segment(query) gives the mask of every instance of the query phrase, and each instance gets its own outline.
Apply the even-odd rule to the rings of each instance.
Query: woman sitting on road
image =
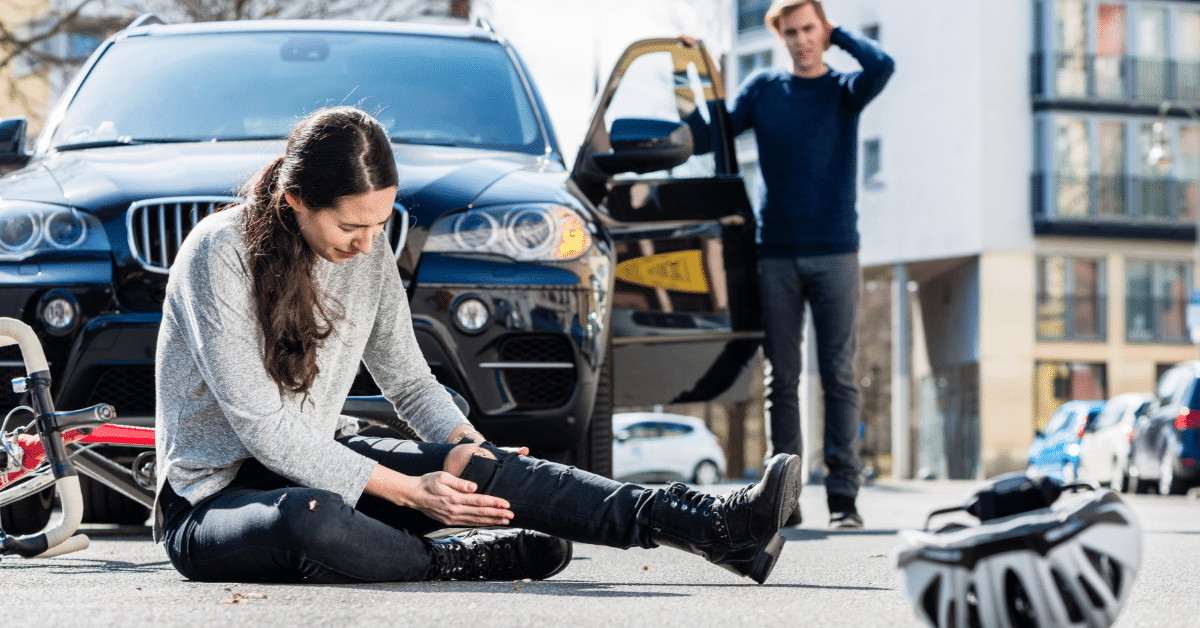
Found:
[[[739,575],[765,582],[782,548],[781,524],[795,507],[801,477],[798,457],[781,455],[771,461],[761,483],[717,497],[676,486],[651,490],[494,447],[471,425],[432,376],[414,338],[407,297],[381,232],[392,213],[398,180],[388,135],[374,118],[352,107],[335,107],[309,114],[290,134],[285,155],[266,166],[245,189],[246,202],[203,219],[184,242],[170,276],[157,349],[157,453],[160,466],[154,530],[177,570],[191,580],[343,582],[547,578],[568,565],[573,541],[627,548],[665,545],[693,552]],[[364,361],[383,393],[425,442],[357,436],[353,420],[338,415],[360,363]],[[513,526],[505,530],[473,530],[458,537],[432,540],[423,535],[444,527]]]

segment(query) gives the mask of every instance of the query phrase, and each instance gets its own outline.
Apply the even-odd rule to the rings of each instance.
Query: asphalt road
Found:
[[[920,526],[931,508],[957,504],[973,482],[911,482],[865,487],[859,501],[868,529],[859,532],[826,531],[823,489],[807,485],[801,501],[806,521],[802,527],[785,531],[789,543],[767,585],[760,586],[712,566],[697,557],[669,549],[624,551],[576,543],[573,564],[558,576],[543,582],[453,582],[343,586],[191,583],[180,577],[143,529],[88,528],[93,544],[83,552],[42,561],[6,557],[0,564],[0,592],[5,600],[0,622],[9,626],[424,626],[455,627],[510,626],[587,627],[805,626],[838,627],[921,626],[897,589],[887,554],[895,543],[895,530]],[[1199,626],[1195,602],[1200,585],[1200,500],[1181,497],[1136,496],[1129,499],[1144,528],[1142,567],[1130,600],[1116,627]]]

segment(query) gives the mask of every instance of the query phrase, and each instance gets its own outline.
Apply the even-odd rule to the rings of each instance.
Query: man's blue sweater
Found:
[[[807,79],[779,69],[762,70],[748,78],[738,91],[731,114],[735,135],[753,127],[756,135],[761,176],[757,239],[760,257],[790,257],[850,253],[859,250],[856,204],[856,173],[859,113],[883,88],[893,72],[894,62],[873,40],[836,27],[830,40],[854,57],[863,68],[861,72],[843,73],[832,70],[817,78]]]

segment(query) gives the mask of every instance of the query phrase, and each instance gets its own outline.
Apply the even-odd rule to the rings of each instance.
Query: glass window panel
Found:
[[[1166,10],[1160,7],[1143,7],[1138,13],[1138,45],[1137,72],[1138,96],[1140,100],[1157,102],[1165,99],[1167,94],[1166,89]]]
[[[1077,338],[1094,338],[1100,336],[1100,283],[1101,261],[1095,260],[1074,259],[1071,264],[1073,289],[1069,297],[1071,305],[1072,335]]]
[[[1180,341],[1186,339],[1185,310],[1189,291],[1187,265],[1182,263],[1158,263],[1156,270],[1155,293],[1159,327],[1159,339],[1165,341]]]
[[[1169,184],[1160,164],[1150,162],[1150,151],[1157,144],[1152,122],[1139,124],[1138,133],[1138,160],[1140,193],[1138,199],[1139,204],[1138,214],[1141,218],[1151,220],[1166,220],[1170,217],[1169,198]]]
[[[1056,122],[1055,157],[1057,176],[1057,197],[1056,208],[1058,216],[1081,218],[1088,216],[1089,202],[1088,175],[1089,171],[1089,140],[1088,125],[1086,119],[1063,116],[1058,116]]]
[[[1151,263],[1144,261],[1126,261],[1126,338],[1131,341],[1149,341],[1154,339],[1153,323],[1154,317],[1151,270]]]
[[[1123,59],[1125,52],[1125,6],[1120,4],[1100,4],[1097,8],[1096,51],[1095,65],[1096,85],[1096,95],[1100,97],[1123,98],[1125,94],[1124,85]]]
[[[1087,95],[1086,55],[1087,49],[1085,18],[1085,6],[1083,0],[1058,0],[1055,6],[1055,45],[1057,54],[1056,69],[1056,94],[1065,97],[1083,97]]]
[[[1042,338],[1066,338],[1065,302],[1066,292],[1066,258],[1059,256],[1048,256],[1038,258],[1038,336]]]
[[[1109,121],[1099,121],[1098,126],[1098,175],[1096,179],[1096,215],[1101,216],[1125,216],[1126,199],[1125,188],[1126,184],[1125,171],[1125,126],[1123,122]]]
[[[1200,11],[1179,8],[1176,14],[1176,29],[1175,46],[1177,95],[1181,100],[1200,101]]]
[[[1180,186],[1180,204],[1183,209],[1184,216],[1189,219],[1194,219],[1200,209],[1200,125],[1186,124],[1179,126],[1179,145],[1178,156],[1180,172],[1179,177],[1184,182]]]

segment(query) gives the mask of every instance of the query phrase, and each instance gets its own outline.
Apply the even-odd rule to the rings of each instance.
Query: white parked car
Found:
[[[710,484],[720,481],[725,472],[726,460],[719,440],[708,430],[702,420],[677,414],[636,412],[614,414],[612,419],[613,431],[613,477],[619,481],[650,483],[680,481],[697,484]]]
[[[1129,481],[1129,462],[1133,427],[1140,413],[1147,409],[1153,395],[1146,393],[1126,393],[1114,397],[1107,402],[1101,412],[1085,427],[1080,443],[1079,468],[1078,472],[1080,480],[1089,480],[1108,485],[1115,491],[1124,491]]]

